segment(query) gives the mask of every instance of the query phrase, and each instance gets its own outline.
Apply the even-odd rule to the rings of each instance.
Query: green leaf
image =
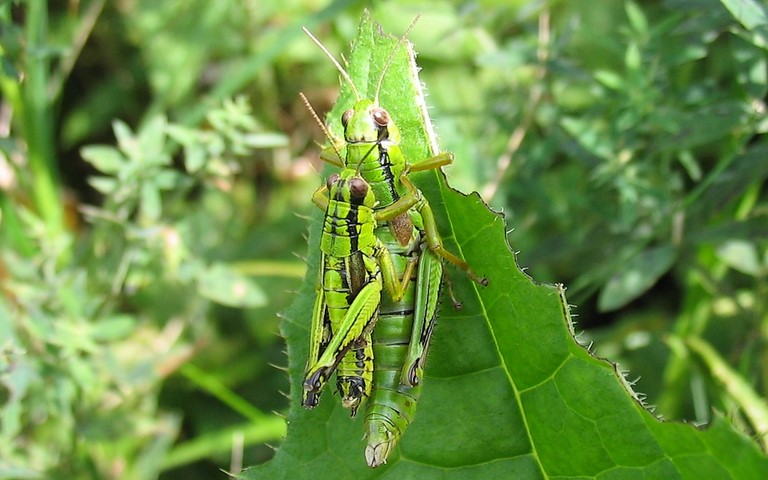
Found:
[[[750,40],[753,44],[764,49],[768,49],[768,11],[765,6],[754,0],[721,0],[721,2],[736,20],[740,22],[745,28],[753,34]]]
[[[120,150],[126,154],[129,158],[136,158],[140,152],[139,146],[137,144],[135,135],[127,124],[120,120],[114,120],[112,126]]]
[[[183,182],[184,180],[183,176],[174,170],[165,169],[158,172],[151,180],[155,187],[161,190],[172,190]]]
[[[160,218],[162,211],[162,200],[157,187],[154,183],[147,182],[141,185],[141,211],[144,217],[151,222],[155,222]]]
[[[301,381],[307,353],[309,329],[318,264],[320,212],[312,217],[309,244],[309,273],[280,329],[287,342],[291,386],[288,434],[272,461],[241,474],[246,479],[315,478],[352,479],[375,478],[461,479],[578,477],[627,478],[760,478],[768,463],[757,447],[718,416],[707,431],[683,424],[661,422],[642,406],[614,365],[594,357],[575,341],[564,294],[561,286],[537,285],[519,269],[507,243],[503,217],[490,211],[476,194],[465,196],[447,187],[441,173],[425,173],[414,177],[435,211],[447,247],[468,260],[476,271],[489,277],[490,285],[481,289],[456,270],[449,269],[456,294],[464,303],[463,311],[455,311],[447,301],[441,308],[416,417],[386,465],[373,470],[367,467],[363,455],[363,414],[352,420],[327,388],[319,406],[310,412],[300,406]],[[436,148],[415,99],[423,98],[408,55],[395,55],[379,98],[403,131],[405,154],[422,159]],[[361,91],[369,93],[396,39],[381,35],[366,15],[350,58],[350,74]],[[346,85],[329,118],[339,133],[338,119],[353,98]]]
[[[755,276],[760,275],[763,271],[763,266],[760,260],[756,245],[752,242],[741,240],[731,240],[720,246],[717,250],[717,254],[724,263],[730,267],[738,271],[746,274]]]
[[[100,145],[92,145],[81,148],[81,155],[86,161],[105,174],[115,174],[126,164],[126,160],[120,152],[112,146]]]
[[[134,316],[123,314],[118,314],[111,317],[105,318],[94,325],[91,331],[91,337],[96,341],[111,341],[123,338],[129,335],[133,330],[137,322]]]
[[[753,185],[757,185],[765,181],[768,176],[768,144],[758,143],[753,146],[746,147],[746,151],[733,158],[728,157],[720,161],[711,172],[707,172],[707,176],[692,192],[687,195],[686,203],[690,204],[690,216],[697,219],[714,217],[740,199],[745,191]],[[700,227],[694,223],[692,230]],[[708,225],[704,221],[701,225]]]
[[[646,291],[665,273],[672,267],[676,257],[676,250],[671,244],[659,247],[652,248],[639,253],[627,261],[625,267],[611,278],[601,292],[598,301],[598,308],[602,311],[609,311],[617,309],[638,297]]]
[[[768,13],[764,7],[754,0],[721,0],[721,2],[738,21],[748,30],[752,30],[760,26],[768,26]]]
[[[156,115],[143,124],[138,136],[138,140],[141,145],[141,149],[147,159],[160,159],[165,157],[163,154],[165,148],[166,138],[166,129],[167,121],[164,116]],[[159,164],[164,164],[164,161]]]
[[[741,102],[711,102],[700,108],[684,113],[679,112],[667,120],[675,127],[670,129],[670,134],[659,136],[659,148],[663,151],[679,151],[683,149],[697,147],[708,144],[717,139],[733,135],[734,131],[750,113]]]
[[[648,32],[648,22],[646,16],[636,3],[632,2],[625,2],[625,8],[627,17],[632,28],[638,35],[646,35]]]
[[[204,167],[208,158],[206,149],[201,145],[193,144],[185,145],[184,154],[184,160],[187,171],[191,174],[195,174]]]
[[[267,304],[267,297],[263,290],[253,281],[230,266],[222,263],[216,263],[200,273],[198,284],[198,290],[201,295],[220,304],[235,307],[259,307]]]
[[[101,193],[107,195],[112,193],[119,186],[117,182],[114,178],[103,176],[93,176],[88,179],[88,183],[96,190]]]
[[[631,42],[628,46],[625,55],[625,64],[627,71],[632,72],[637,72],[641,69],[642,65],[642,54],[639,47],[636,42]]]
[[[620,75],[612,71],[604,70],[599,70],[594,73],[595,79],[602,84],[607,87],[614,90],[620,90],[624,88],[625,84],[624,78]]]

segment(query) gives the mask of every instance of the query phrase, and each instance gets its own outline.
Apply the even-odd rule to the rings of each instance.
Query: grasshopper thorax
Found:
[[[370,254],[376,242],[376,238],[373,232],[376,226],[375,214],[373,209],[376,203],[376,198],[369,184],[360,176],[356,170],[347,168],[339,174],[331,175],[328,180],[329,202],[327,206],[321,243],[321,251],[328,255],[336,257],[349,257],[361,253]]]

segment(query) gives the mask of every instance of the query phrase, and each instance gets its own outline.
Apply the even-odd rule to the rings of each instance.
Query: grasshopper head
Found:
[[[333,174],[328,179],[328,186],[330,198],[349,204],[371,208],[375,206],[376,200],[372,190],[367,182],[360,176],[356,170],[348,168],[337,174]]]
[[[341,121],[344,128],[346,142],[352,144],[358,143],[381,144],[388,142],[399,143],[399,132],[388,111],[382,108],[376,103],[370,100],[365,99],[359,101],[342,115]]]

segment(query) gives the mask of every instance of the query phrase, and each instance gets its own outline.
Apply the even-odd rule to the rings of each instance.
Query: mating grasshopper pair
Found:
[[[400,133],[389,113],[378,105],[378,94],[387,65],[382,70],[373,100],[363,98],[346,72],[322,45],[307,32],[333,62],[349,84],[356,97],[355,105],[343,114],[344,141],[335,143],[321,154],[324,160],[343,169],[340,175],[334,175],[313,196],[314,203],[326,211],[321,244],[322,260],[310,335],[310,351],[304,381],[303,405],[308,408],[316,406],[321,389],[333,371],[337,371],[337,387],[342,397],[342,404],[355,414],[367,397],[371,397],[366,412],[366,461],[372,467],[383,464],[414,415],[429,343],[434,325],[445,260],[461,268],[476,282],[485,285],[488,281],[476,275],[466,262],[444,248],[429,203],[407,177],[409,172],[438,168],[452,162],[451,154],[441,154],[409,165],[400,149]],[[318,119],[328,138],[335,141]],[[398,42],[390,58],[402,42]]]

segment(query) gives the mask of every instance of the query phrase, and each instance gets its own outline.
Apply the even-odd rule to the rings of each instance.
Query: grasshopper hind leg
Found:
[[[328,372],[333,370],[332,369],[321,369],[317,370],[311,375],[306,378],[303,383],[303,391],[302,406],[308,409],[312,409],[317,406],[323,387],[327,380]]]
[[[382,285],[379,272],[373,278],[360,292],[348,308],[341,323],[317,360],[308,365],[305,374],[303,385],[304,391],[302,401],[303,406],[310,409],[317,405],[321,391],[331,374],[340,364],[344,366],[345,358],[362,339],[369,344],[370,333],[376,321]]]

